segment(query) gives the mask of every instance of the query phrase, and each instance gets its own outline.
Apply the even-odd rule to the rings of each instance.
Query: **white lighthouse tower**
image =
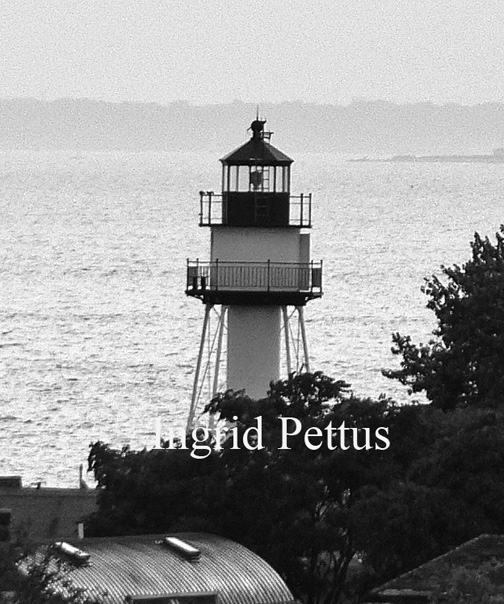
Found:
[[[290,171],[293,160],[270,144],[271,133],[264,131],[265,120],[256,119],[251,126],[252,136],[249,141],[220,160],[222,164],[222,193],[200,192],[200,226],[211,227],[210,261],[188,260],[186,294],[200,299],[206,307],[187,428],[193,427],[202,381],[209,380],[212,396],[220,389],[219,374],[223,350],[227,343],[226,389],[243,390],[254,399],[266,396],[270,381],[280,379],[281,357],[284,352],[286,372],[310,370],[303,309],[307,302],[322,295],[322,262],[311,261],[310,254],[311,194],[292,196],[290,192]],[[212,335],[210,326],[211,318],[214,314],[218,318]],[[293,330],[295,319],[298,330]]]

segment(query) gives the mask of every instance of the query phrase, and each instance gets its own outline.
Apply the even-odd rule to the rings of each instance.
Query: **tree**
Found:
[[[207,409],[233,426],[228,438],[220,448],[210,437],[211,453],[203,459],[191,458],[191,449],[140,451],[114,451],[102,443],[93,444],[89,461],[99,485],[99,510],[88,526],[98,535],[193,530],[212,531],[238,541],[266,559],[284,578],[295,595],[311,604],[334,604],[349,591],[348,570],[356,555],[369,573],[352,586],[355,594],[410,569],[484,532],[504,532],[504,517],[501,504],[504,494],[504,414],[490,409],[466,408],[447,413],[432,405],[398,405],[385,398],[376,401],[353,397],[346,384],[319,373],[295,375],[272,384],[266,399],[252,400],[243,392],[226,391],[213,398]],[[386,433],[390,447],[382,438]]]
[[[464,500],[453,495],[449,490],[441,486],[431,487],[409,481],[397,481],[384,490],[371,489],[360,500],[354,511],[354,517],[359,519],[359,526],[355,527],[355,542],[374,585],[381,584],[428,561],[456,547],[462,543],[482,533],[481,528],[476,526],[471,515],[471,509]]]
[[[224,491],[224,475],[220,458],[216,452],[204,459],[196,459],[190,455],[190,449],[176,448],[172,449],[135,451],[126,446],[119,451],[110,448],[100,441],[91,446],[89,457],[89,470],[94,472],[99,491],[98,499],[99,511],[90,516],[86,525],[88,536],[102,536],[155,533],[171,530],[215,530],[214,516]]]
[[[502,533],[504,529],[504,513],[501,503],[504,497],[504,414],[490,409],[460,408],[448,413],[429,405],[403,406],[390,432],[390,438],[395,459],[401,462],[401,469],[391,483],[381,489],[369,488],[354,511],[360,522],[355,531],[355,540],[366,562],[380,583],[452,549],[462,543],[483,533]]]
[[[268,560],[284,577],[296,596],[302,596],[309,602],[337,602],[343,592],[348,568],[356,552],[352,531],[352,511],[364,487],[388,482],[393,474],[386,448],[376,437],[377,430],[390,424],[396,409],[390,400],[373,401],[355,398],[348,393],[348,385],[319,373],[294,375],[289,380],[273,383],[266,399],[252,401],[242,392],[227,392],[216,397],[209,407],[210,411],[219,413],[221,418],[235,421],[239,440],[261,417],[263,449],[249,451],[243,447],[238,451],[232,449],[232,441],[228,441],[221,455],[229,476],[226,500],[227,514],[222,517],[222,530]],[[298,429],[285,443],[286,426],[291,433]],[[327,439],[328,428],[333,428],[334,437]],[[288,450],[282,449],[283,443],[288,444]]]
[[[497,408],[504,400],[504,282],[504,224],[496,235],[496,244],[476,233],[471,244],[472,258],[462,266],[442,267],[442,279],[435,276],[427,279],[422,291],[429,296],[427,307],[435,312],[438,327],[432,332],[435,337],[426,344],[415,345],[409,337],[397,333],[393,335],[393,354],[402,356],[400,370],[385,370],[383,375],[398,380],[409,387],[410,392],[425,392],[431,403],[444,410],[451,410],[459,405]]]
[[[267,398],[256,401],[239,392],[229,391],[219,395],[210,403],[208,410],[233,423],[232,431],[220,450],[214,440],[212,454],[204,459],[191,459],[189,449],[142,451],[113,451],[101,443],[91,446],[90,465],[99,484],[99,512],[91,520],[91,531],[102,534],[174,531],[182,529],[213,531],[238,541],[262,556],[283,576],[294,593],[312,603],[337,601],[343,590],[348,567],[356,551],[350,527],[352,510],[364,486],[386,484],[394,473],[387,461],[386,441],[377,437],[377,429],[386,427],[395,415],[395,406],[388,400],[375,401],[358,399],[349,394],[347,385],[319,373],[292,375],[289,379],[272,384]],[[242,443],[250,434],[249,449]]]
[[[50,547],[43,550],[28,546],[23,540],[17,541],[0,543],[0,604],[98,604],[98,599],[89,596],[85,589],[79,588],[73,585],[71,578],[72,567],[58,556]]]
[[[437,419],[437,426],[433,429],[436,436],[431,444],[410,467],[408,476],[418,484],[433,488],[441,487],[449,492],[453,501],[463,503],[468,511],[467,524],[471,533],[467,538],[483,533],[504,533],[504,511],[501,503],[504,498],[504,415],[500,410],[484,409],[470,409],[460,408]]]

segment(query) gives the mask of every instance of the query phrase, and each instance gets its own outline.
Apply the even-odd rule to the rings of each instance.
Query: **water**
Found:
[[[58,153],[19,152],[0,154],[0,474],[22,474],[25,485],[42,478],[44,485],[77,486],[78,464],[85,463],[89,444],[99,439],[117,446],[153,447],[156,416],[160,416],[164,426],[182,426],[187,415],[203,314],[202,304],[184,295],[186,258],[209,258],[209,231],[198,227],[198,190],[220,189],[220,166],[217,155],[145,153]],[[390,352],[392,332],[399,331],[425,341],[436,324],[420,291],[424,277],[438,272],[441,264],[463,263],[470,255],[469,243],[475,231],[492,236],[504,220],[501,212],[504,173],[502,165],[349,163],[332,155],[298,155],[293,172],[293,193],[314,193],[312,259],[324,259],[324,297],[307,305],[306,318],[312,367],[351,383],[356,394],[375,397],[383,392],[401,401],[408,398],[403,387],[381,376],[381,369],[398,365]]]

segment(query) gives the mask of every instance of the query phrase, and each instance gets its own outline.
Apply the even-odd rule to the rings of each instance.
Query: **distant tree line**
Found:
[[[0,99],[0,149],[38,149],[107,150],[114,149],[137,150],[210,150],[224,154],[248,137],[247,129],[256,114],[256,104],[237,101],[232,103],[197,106],[181,101],[164,106],[156,103],[106,102],[88,99],[60,99],[49,102],[33,99]],[[501,147],[504,139],[504,104],[492,103],[470,106],[453,104],[437,105],[429,102],[400,104],[383,101],[356,100],[347,105],[304,103],[300,101],[261,104],[260,111],[275,134],[272,142],[287,152],[329,152],[385,156],[400,154],[463,153],[491,153],[494,148]]]

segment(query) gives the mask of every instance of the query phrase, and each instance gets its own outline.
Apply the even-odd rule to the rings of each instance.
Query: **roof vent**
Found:
[[[201,551],[191,545],[176,537],[171,537],[167,536],[161,541],[162,545],[176,552],[181,555],[186,559],[190,561],[195,561],[200,559],[201,555]]]
[[[66,542],[56,542],[53,546],[55,550],[65,556],[73,562],[78,565],[84,565],[88,563],[90,558],[90,554],[81,550],[78,548]]]

